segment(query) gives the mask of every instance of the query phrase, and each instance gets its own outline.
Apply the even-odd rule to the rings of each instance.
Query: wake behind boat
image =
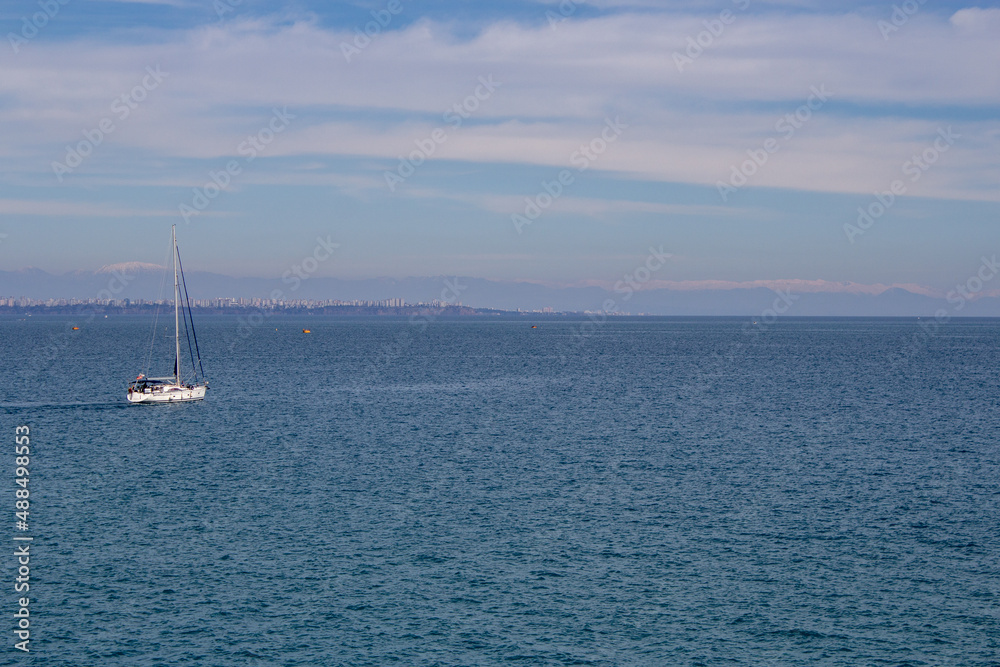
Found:
[[[200,400],[205,397],[209,384],[203,379],[204,375],[185,282],[176,239],[176,226],[173,225],[171,237],[174,278],[175,342],[174,375],[165,377],[147,377],[143,373],[128,385],[127,398],[130,403],[164,403]],[[183,325],[192,364],[192,376],[190,381],[186,382],[181,373],[181,355],[180,334],[182,309],[184,314]],[[182,286],[184,295],[185,307],[181,309],[180,300]],[[200,369],[202,380],[198,381]]]

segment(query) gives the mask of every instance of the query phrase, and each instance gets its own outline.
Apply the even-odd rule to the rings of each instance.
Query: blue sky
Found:
[[[6,0],[0,9],[0,103],[5,139],[0,148],[0,271],[32,266],[58,273],[129,261],[161,262],[170,224],[177,223],[187,268],[244,276],[277,276],[312,253],[318,236],[341,244],[316,274],[341,277],[461,275],[562,285],[611,285],[661,247],[673,256],[648,285],[676,289],[766,284],[818,291],[876,291],[892,284],[936,295],[975,274],[982,256],[1000,252],[1000,130],[1000,10],[995,3],[905,3],[607,0],[550,2],[345,2],[237,0]]]

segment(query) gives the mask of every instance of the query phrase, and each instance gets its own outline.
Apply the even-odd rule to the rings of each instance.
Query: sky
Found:
[[[561,0],[323,2],[310,0],[3,0],[0,17],[5,37],[0,47],[0,270],[90,271],[119,262],[164,263],[171,224],[177,225],[186,268],[240,276],[278,276],[312,256],[315,275],[349,278],[457,275],[552,285],[611,285],[643,266],[654,266],[646,286],[683,289],[725,286],[797,285],[813,291],[872,291],[899,284],[921,293],[941,293],[970,278],[1000,249],[1000,8],[996,3],[908,2]],[[1000,294],[1000,279],[983,292]]]

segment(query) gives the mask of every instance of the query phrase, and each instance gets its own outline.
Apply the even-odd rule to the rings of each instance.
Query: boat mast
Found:
[[[180,386],[180,364],[179,359],[180,355],[179,334],[179,291],[177,257],[176,225],[172,225],[173,264],[174,274],[174,291],[175,313],[175,383]]]

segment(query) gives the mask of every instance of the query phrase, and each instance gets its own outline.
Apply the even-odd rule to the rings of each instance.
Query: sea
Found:
[[[0,317],[1,509],[8,511],[0,576],[0,665],[246,666],[417,665],[887,665],[1000,665],[1000,320],[663,318],[529,316],[443,319],[433,311],[414,318],[340,318],[316,316],[196,316],[199,346],[211,388],[202,402],[150,406],[126,404],[125,385],[140,372],[165,376],[172,371],[172,322],[141,316],[20,315]],[[23,545],[29,545],[28,592],[15,592]],[[16,428],[29,427],[29,460],[16,460]],[[28,609],[28,652],[17,648],[20,609]],[[18,528],[16,491],[25,488],[31,509]]]

